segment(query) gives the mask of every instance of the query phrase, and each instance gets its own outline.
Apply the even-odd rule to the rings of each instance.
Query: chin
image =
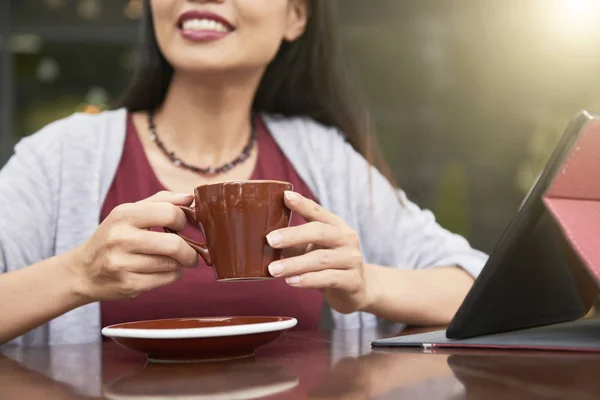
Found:
[[[180,71],[189,74],[195,74],[200,77],[203,75],[222,75],[246,73],[251,74],[254,72],[260,72],[262,67],[240,62],[231,62],[231,60],[222,60],[214,59],[210,60],[202,59],[193,59],[171,64],[174,66],[175,71]]]

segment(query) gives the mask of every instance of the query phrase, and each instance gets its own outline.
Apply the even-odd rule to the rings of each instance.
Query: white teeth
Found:
[[[190,19],[183,21],[182,25],[183,30],[210,31],[227,32],[230,30],[226,26],[214,20],[208,19]]]

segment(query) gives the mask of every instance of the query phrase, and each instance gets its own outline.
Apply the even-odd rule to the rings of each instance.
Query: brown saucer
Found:
[[[111,337],[115,342],[126,348],[145,353],[149,361],[158,362],[191,362],[228,360],[253,356],[257,348],[276,339],[284,331],[294,327],[297,323],[296,319],[289,317],[206,317],[204,318],[181,318],[132,322],[108,326],[102,329],[102,334],[107,337]]]

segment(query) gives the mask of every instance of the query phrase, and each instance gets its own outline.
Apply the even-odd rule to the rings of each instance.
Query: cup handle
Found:
[[[182,235],[178,232],[164,226],[163,228],[165,232],[172,233],[178,235],[200,255],[207,265],[212,265],[212,260],[206,243],[200,243],[190,239]],[[195,208],[183,206],[177,206],[185,213],[187,220],[197,225],[200,221],[197,221]]]

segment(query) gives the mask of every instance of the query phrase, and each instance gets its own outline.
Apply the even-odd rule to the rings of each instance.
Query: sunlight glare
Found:
[[[597,29],[596,25],[600,16],[600,0],[554,0],[557,21],[560,25],[561,31],[571,34],[580,35],[584,35],[588,34],[593,30]]]

